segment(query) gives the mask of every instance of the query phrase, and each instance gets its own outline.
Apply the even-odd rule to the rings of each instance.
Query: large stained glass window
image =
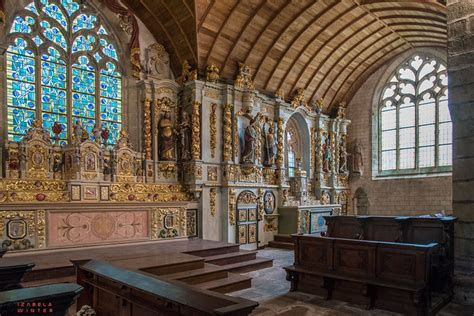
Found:
[[[452,163],[452,127],[448,104],[447,73],[446,66],[439,60],[431,56],[414,55],[399,67],[385,86],[382,93],[379,109],[379,174],[414,174],[445,171],[449,170]]]
[[[109,144],[115,144],[120,132],[122,121],[122,79],[118,67],[118,56],[112,37],[97,15],[91,14],[91,10],[75,0],[34,0],[14,19],[8,36],[9,46],[6,56],[7,66],[8,136],[10,140],[20,141],[36,118],[41,118],[44,127],[50,131],[56,121],[64,127],[60,137],[61,143],[66,143],[73,124],[82,124],[91,135],[95,125],[99,124],[110,131]]]

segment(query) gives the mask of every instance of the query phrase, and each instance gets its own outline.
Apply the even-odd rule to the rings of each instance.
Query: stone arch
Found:
[[[368,215],[369,213],[369,206],[370,206],[367,194],[363,188],[359,187],[355,192],[353,198],[353,207],[354,215]]]
[[[310,135],[308,126],[306,121],[302,114],[298,112],[294,112],[288,120],[286,124],[285,133],[285,164],[288,168],[288,152],[289,148],[288,146],[287,131],[294,130],[297,139],[296,141],[298,146],[297,151],[297,156],[302,159],[302,164],[308,175],[310,174]]]

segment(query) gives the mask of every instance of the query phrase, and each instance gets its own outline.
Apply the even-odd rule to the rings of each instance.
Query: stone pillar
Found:
[[[453,206],[454,214],[458,219],[455,231],[456,285],[456,300],[465,303],[474,303],[474,177],[474,2],[470,0],[448,0],[448,50],[449,102],[453,125]]]

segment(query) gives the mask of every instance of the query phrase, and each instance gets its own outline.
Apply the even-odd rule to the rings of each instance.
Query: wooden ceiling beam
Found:
[[[446,19],[438,18],[432,16],[420,15],[411,15],[407,14],[403,15],[393,14],[389,14],[391,15],[387,15],[379,16],[380,19],[385,20],[399,19],[414,20],[423,20],[437,22],[445,25],[447,24]]]
[[[397,32],[402,34],[405,33],[417,33],[432,34],[436,34],[440,35],[445,38],[447,37],[447,33],[441,30],[427,30],[423,29],[407,28],[408,29],[403,29],[397,30]]]
[[[290,89],[290,93],[295,90],[297,85],[299,81],[307,70],[309,70],[309,66],[314,62],[321,51],[334,39],[341,34],[342,30],[344,30],[349,26],[347,25],[353,24],[351,20],[347,23],[349,24],[345,24],[342,29],[337,32],[327,40],[321,45],[319,47],[309,59],[296,78],[293,83]],[[378,22],[374,19],[363,26],[349,36],[337,46],[332,50],[335,51],[337,50],[348,41],[353,38],[356,34],[366,28],[370,27],[371,24]],[[318,70],[321,65],[329,58],[330,58],[331,54],[328,54],[325,59],[319,63],[318,68],[309,78],[313,78],[315,74]],[[289,75],[290,71],[288,71],[283,81],[282,82],[286,81],[287,76]],[[359,17],[362,18],[368,15],[366,11],[365,13]],[[309,84],[306,83],[305,89],[308,89]],[[316,41],[317,37],[314,37],[312,42]],[[290,69],[293,68],[294,63]],[[374,34],[370,34],[371,36]]]
[[[445,12],[447,12],[446,4],[445,1],[431,0],[360,0],[361,5],[368,5],[386,3],[410,3],[410,4],[414,3],[433,6]]]
[[[264,86],[264,89],[267,90],[269,84],[275,72],[279,67],[282,61],[285,57],[290,49],[294,44],[302,35],[308,28],[302,28],[296,37],[294,37],[290,44],[286,48],[282,58],[278,62],[271,73],[268,77]],[[326,29],[330,26],[336,21],[340,19],[345,15],[351,12],[355,6],[351,6],[353,7],[348,8],[330,20],[328,24],[321,26],[321,28],[313,37],[313,39],[318,36]],[[324,15],[329,11],[333,9],[338,3],[334,2],[330,5],[329,5],[317,14],[313,18],[308,25],[315,23],[320,17]],[[293,60],[297,60],[306,49],[311,41],[311,39],[300,52],[300,54]],[[282,81],[281,80],[277,86],[280,86]],[[292,67],[288,68],[291,70]],[[291,93],[292,91],[288,92]]]
[[[447,33],[447,25],[446,23],[442,24],[436,24],[428,22],[411,22],[405,21],[407,22],[392,22],[386,23],[391,27],[397,27],[416,26],[430,28],[440,29],[441,30],[445,33]]]
[[[368,9],[372,12],[377,14],[378,13],[384,13],[388,11],[403,12],[407,12],[411,13],[416,12],[420,13],[422,15],[428,14],[432,14],[440,17],[446,19],[446,13],[442,12],[438,10],[432,10],[427,8],[413,7],[382,7],[384,8],[380,8]]]
[[[217,0],[211,0],[211,1],[204,12],[198,24],[197,28],[197,32],[198,34],[201,30],[203,24],[207,17],[209,13],[213,7],[216,1]]]

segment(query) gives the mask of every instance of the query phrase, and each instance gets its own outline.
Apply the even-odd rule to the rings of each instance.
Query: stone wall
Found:
[[[455,231],[456,269],[457,297],[459,301],[465,301],[474,302],[474,280],[472,271],[474,271],[474,75],[474,2],[470,0],[448,1],[448,64],[451,114],[453,118],[453,134],[454,138],[453,155],[453,201],[454,215],[459,218]]]
[[[351,149],[356,139],[361,143],[363,151],[363,173],[359,178],[352,177],[350,183],[352,197],[349,202],[349,212],[354,212],[354,204],[352,198],[360,187],[367,195],[369,204],[368,209],[368,215],[410,215],[429,214],[443,210],[448,213],[452,213],[452,202],[451,179],[450,175],[431,177],[392,179],[373,179],[373,161],[377,159],[373,146],[373,132],[377,122],[373,120],[374,104],[380,98],[379,84],[385,82],[396,67],[406,58],[415,52],[411,51],[404,54],[391,63],[384,66],[369,77],[349,103],[347,114],[352,123],[349,128],[349,144]],[[433,51],[432,53],[439,56],[441,52]]]

